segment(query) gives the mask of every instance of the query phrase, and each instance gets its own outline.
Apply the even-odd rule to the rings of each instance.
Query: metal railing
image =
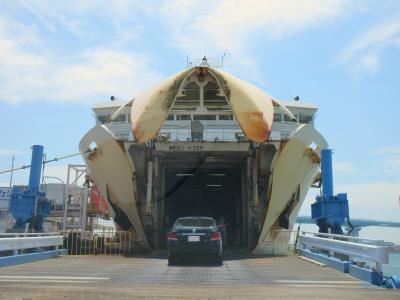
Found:
[[[229,125],[217,124],[219,125],[204,124],[204,130],[199,133],[193,133],[191,129],[191,125],[187,124],[175,125],[169,124],[165,125],[160,129],[159,136],[164,136],[166,141],[190,141],[194,140],[201,141],[237,141],[239,137],[242,133],[240,126],[233,124]]]
[[[129,122],[116,122],[114,123],[107,123],[102,125],[104,125],[114,134],[117,139],[124,140],[132,141],[134,140],[133,135],[131,129],[131,123]]]
[[[278,122],[274,121],[272,127],[272,131],[279,132],[282,139],[289,138],[292,133],[293,132],[300,126],[303,124],[291,122]]]
[[[4,257],[5,256],[24,254],[25,252],[29,253],[45,251],[49,250],[49,248],[55,248],[52,250],[58,250],[62,244],[62,237],[57,233],[0,233],[0,256]]]
[[[131,232],[110,230],[104,229],[106,230],[85,231],[77,230],[69,230],[60,232],[63,238],[63,246],[67,251],[67,255],[105,255],[109,254],[124,255],[128,255],[133,254],[135,241]]]
[[[400,246],[393,243],[385,242],[382,240],[375,240],[356,237],[332,234],[306,232],[302,231],[299,237],[299,244],[301,249],[319,253],[334,257],[338,255],[347,256],[347,260],[356,263],[361,260],[367,261],[371,261],[375,263],[375,268],[378,272],[382,272],[382,264],[387,264],[389,261],[389,252],[400,251]]]
[[[2,238],[21,237],[33,237],[50,236],[57,236],[60,234],[57,232],[39,232],[35,233],[21,232],[13,232],[11,233],[0,233],[0,239]]]
[[[236,141],[241,140],[245,137],[241,128],[237,122],[218,120],[220,121],[213,120],[215,121],[201,121],[204,127],[203,133],[200,141]],[[158,134],[160,141],[191,141],[199,138],[193,136],[191,128],[191,120],[186,121],[166,121],[161,128]],[[109,123],[103,124],[114,134],[117,139],[124,140],[133,141],[134,139],[131,129],[131,122],[117,122],[115,123]],[[280,138],[288,138],[292,132],[296,130],[296,128],[303,124],[290,122],[274,122],[272,128],[274,132],[279,133]]]
[[[210,57],[209,59],[208,56],[204,62],[204,57],[200,58],[187,58],[187,68],[191,68],[197,66],[206,66],[216,68],[223,68],[223,60],[224,56],[220,57],[222,58],[214,58]]]

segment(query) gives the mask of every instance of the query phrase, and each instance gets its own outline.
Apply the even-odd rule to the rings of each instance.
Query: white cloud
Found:
[[[189,1],[182,7],[182,0],[168,2],[160,10],[167,18],[165,22],[173,26],[184,48],[196,49],[200,43],[203,47],[221,50],[230,49],[247,49],[251,38],[256,34],[260,34],[259,39],[263,39],[267,36],[277,38],[287,36],[311,26],[317,25],[335,17],[344,12],[346,7],[350,6],[346,1],[338,0],[327,0],[317,1],[307,0],[303,1],[289,0],[284,1],[270,0],[264,1],[252,0],[242,1],[228,0],[216,2],[203,2]]]
[[[139,14],[145,9],[146,1],[128,0],[116,0],[112,1],[104,0],[63,1],[40,0],[42,1],[30,1],[28,6],[27,1],[20,1],[21,5],[35,16],[38,21],[52,34],[57,34],[62,29],[69,32],[82,43],[87,44],[94,41],[104,40],[104,38],[109,38],[109,42],[115,45],[130,41],[137,40],[141,33],[141,27],[133,24]],[[129,20],[129,24],[124,23]],[[109,33],[106,29],[110,29]]]
[[[378,159],[378,167],[380,174],[382,174],[390,176],[395,176],[399,174],[400,162],[400,147],[398,146],[393,146],[389,147],[384,147],[380,149],[377,151]]]
[[[131,98],[138,92],[161,79],[161,74],[153,70],[149,66],[149,58],[144,55],[131,53],[125,53],[113,50],[105,49],[93,49],[95,50],[83,52],[78,63],[66,65],[56,72],[53,82],[59,99],[66,101],[73,99],[82,101],[93,100],[94,95],[102,95],[107,96],[115,95],[120,98]]]
[[[205,50],[222,51],[226,49],[246,49],[250,38],[257,34],[276,38],[290,35],[306,28],[333,20],[356,6],[343,0],[305,0],[301,1],[293,0],[241,0],[208,1],[192,0],[171,0],[160,3],[140,0],[118,0],[110,2],[106,0],[66,1],[45,1],[20,1],[23,7],[33,14],[42,24],[52,32],[59,24],[78,36],[93,26],[84,20],[94,16],[103,18],[105,22],[111,22],[114,27],[120,27],[124,21],[132,21],[141,16],[151,17],[151,20],[163,22],[167,29],[163,33],[168,33],[166,38],[171,44],[182,48],[199,51],[203,54]],[[117,32],[122,28],[114,28]],[[196,46],[202,45],[201,50]]]
[[[358,72],[365,70],[371,72],[375,72],[379,67],[379,57],[382,50],[389,47],[400,47],[400,17],[398,17],[379,24],[358,36],[352,42],[342,53],[340,58],[342,63],[351,65],[353,70]]]
[[[294,0],[269,0],[261,1],[257,0],[237,1],[233,0],[217,1],[191,1],[173,0],[153,9],[152,13],[159,13],[169,34],[166,38],[166,43],[193,57],[212,56],[218,58],[224,53],[228,54],[225,64],[226,69],[259,84],[267,85],[264,73],[259,68],[259,64],[252,53],[258,44],[264,44],[272,39],[285,38],[305,29],[335,20],[352,9],[353,4],[343,0],[323,0],[319,1],[307,0],[300,1]],[[266,54],[268,51],[268,43],[265,47]]]
[[[286,37],[311,26],[316,26],[329,20],[335,20],[340,15],[345,13],[352,4],[342,0],[301,1],[293,0],[280,1],[276,0],[260,1],[255,0],[241,1],[230,0],[222,1],[171,0],[160,4],[140,0],[96,1],[92,0],[71,2],[63,1],[31,1],[25,0],[19,2],[19,10],[24,9],[36,22],[30,23],[37,25],[26,26],[14,21],[0,19],[0,56],[7,58],[0,62],[0,90],[1,100],[17,104],[28,101],[56,101],[87,102],[103,100],[113,94],[120,98],[129,98],[150,84],[159,80],[163,77],[150,66],[154,59],[148,54],[124,50],[127,43],[148,41],[149,36],[143,36],[147,29],[138,20],[146,18],[147,22],[164,24],[164,28],[160,33],[164,35],[163,46],[170,46],[195,57],[200,57],[205,54],[219,57],[229,49],[226,68],[259,83],[265,80],[251,52],[256,41],[264,42],[268,38],[277,38]],[[52,40],[59,34],[65,34],[65,30],[71,34],[85,46],[72,49],[67,55],[61,53]],[[104,42],[108,38],[111,44],[104,47]],[[101,27],[98,20],[103,20]]]
[[[399,176],[400,162],[400,156],[384,156],[378,165],[378,169],[380,174],[388,176]]]
[[[360,70],[366,70],[372,73],[376,72],[378,70],[379,66],[379,59],[376,53],[369,53],[360,58],[359,62],[355,67]]]
[[[398,221],[400,218],[400,207],[399,203],[400,191],[400,181],[375,181],[373,182],[352,183],[336,185],[335,189],[335,193],[347,193],[349,202],[350,212],[350,218],[362,218],[380,220],[387,220]],[[310,205],[315,201],[315,197],[319,192],[315,189],[311,189],[307,196],[299,215],[309,215],[311,211]]]
[[[391,182],[387,181],[376,181],[378,182],[373,182],[339,185],[336,190],[340,191],[347,192],[349,200],[350,210],[353,217],[366,217],[372,219],[395,220],[399,220],[400,216],[400,208],[399,204],[400,190],[400,181],[395,181]]]
[[[336,172],[348,174],[352,174],[355,170],[353,163],[349,162],[341,161],[335,161],[334,165],[333,163],[334,172],[336,173]]]
[[[389,164],[393,167],[397,168],[397,171],[399,167],[400,169],[400,157],[396,157],[394,158],[388,159],[387,162]]]
[[[0,20],[0,55],[8,58],[0,62],[0,94],[4,101],[15,103],[40,100],[55,101],[97,101],[112,94],[121,98],[131,97],[145,86],[158,80],[163,76],[151,68],[151,63],[154,59],[140,52],[123,50],[128,43],[139,45],[149,42],[148,30],[155,24],[164,26],[155,36],[164,36],[160,42],[164,48],[169,46],[194,57],[200,57],[204,55],[219,57],[227,51],[226,69],[254,81],[265,84],[265,78],[252,52],[258,43],[264,43],[269,40],[287,37],[305,29],[333,21],[353,10],[357,5],[343,0],[291,0],[241,1],[229,0],[221,1],[171,0],[160,4],[141,0],[121,0],[115,1],[95,0],[69,2],[65,1],[33,1],[23,0],[17,10],[23,9],[34,19],[31,26],[24,26],[14,21]],[[79,46],[73,46],[66,56],[58,47],[57,35],[61,34],[67,36],[65,32],[72,35]],[[372,69],[377,68],[376,61],[371,57],[364,62]],[[104,45],[107,38],[110,45]]]
[[[393,146],[391,147],[385,147],[378,150],[378,154],[385,155],[400,155],[400,146]]]
[[[136,53],[130,53],[113,49],[103,48],[86,49],[78,55],[61,58],[44,49],[45,45],[35,30],[10,20],[0,19],[0,56],[4,58],[0,62],[0,90],[1,100],[17,104],[22,102],[35,101],[93,102],[108,99],[112,94],[120,98],[130,98],[145,87],[158,80],[162,77],[159,73],[150,68],[151,57],[146,54]]]

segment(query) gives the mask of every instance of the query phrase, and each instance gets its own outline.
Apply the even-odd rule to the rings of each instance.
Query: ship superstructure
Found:
[[[319,180],[320,168],[320,150],[328,147],[326,141],[313,127],[317,107],[302,101],[278,101],[255,86],[219,69],[213,68],[204,62],[198,66],[190,68],[172,76],[129,101],[111,101],[93,106],[97,125],[82,138],[80,145],[80,151],[91,150],[84,157],[92,178],[109,203],[110,211],[117,223],[125,230],[131,230],[143,248],[164,248],[168,231],[177,217],[192,215],[205,215],[224,220],[228,225],[227,245],[245,247],[256,253],[272,253],[274,240],[281,238],[282,229],[291,229],[306,194],[311,185]]]

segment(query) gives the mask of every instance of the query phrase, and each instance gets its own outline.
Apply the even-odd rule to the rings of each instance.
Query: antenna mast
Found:
[[[13,176],[13,172],[14,166],[15,157],[13,154],[12,158],[12,162],[11,169],[12,170],[10,176],[10,182],[9,186],[12,187]]]

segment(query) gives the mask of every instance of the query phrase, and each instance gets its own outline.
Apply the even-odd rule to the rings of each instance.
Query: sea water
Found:
[[[386,242],[392,242],[400,245],[400,228],[394,227],[372,226],[366,226],[368,227],[363,227],[359,233],[359,236],[364,238],[384,240]],[[386,275],[395,275],[400,276],[400,253],[390,253],[389,258],[389,264],[383,265],[383,273]],[[301,224],[300,230],[310,232],[318,232],[318,227],[314,224]],[[297,230],[299,224],[296,223],[294,229]]]

